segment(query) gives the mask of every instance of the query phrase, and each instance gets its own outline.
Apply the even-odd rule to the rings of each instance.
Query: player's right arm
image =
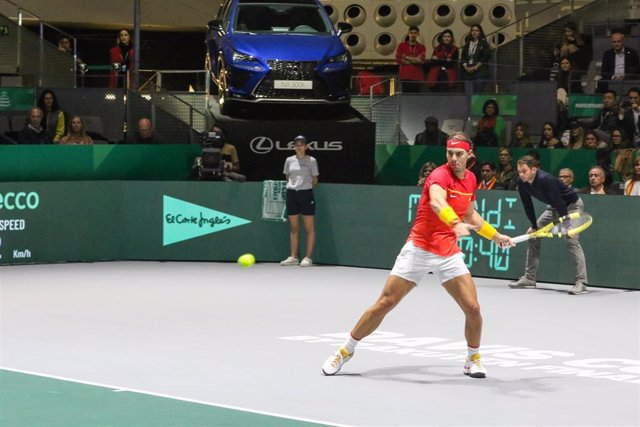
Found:
[[[450,205],[446,202],[447,193],[445,189],[436,184],[431,184],[429,188],[430,206],[433,211],[437,214],[441,221],[450,227],[457,237],[469,235],[474,226],[466,223],[461,220]]]

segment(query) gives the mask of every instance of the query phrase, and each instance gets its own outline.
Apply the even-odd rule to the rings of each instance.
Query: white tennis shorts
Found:
[[[391,275],[395,275],[418,284],[428,273],[433,273],[442,283],[465,274],[469,274],[469,271],[464,261],[463,253],[459,252],[451,256],[440,256],[424,250],[415,246],[412,241],[408,241],[401,250],[390,273]]]

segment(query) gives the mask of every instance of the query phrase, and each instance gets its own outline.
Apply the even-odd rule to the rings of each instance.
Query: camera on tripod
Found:
[[[225,143],[223,136],[220,132],[204,132],[200,134],[200,139],[202,147],[202,152],[200,157],[196,157],[193,167],[195,171],[197,178],[201,180],[223,180],[224,176],[224,163],[222,157],[222,150]]]

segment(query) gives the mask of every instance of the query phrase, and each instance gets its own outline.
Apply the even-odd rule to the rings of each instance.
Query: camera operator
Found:
[[[224,144],[222,148],[222,155],[221,155],[223,175],[225,181],[231,181],[246,182],[246,176],[239,173],[240,169],[240,163],[236,148],[228,139],[224,130],[218,125],[213,125],[212,131],[220,136]]]
[[[196,159],[196,164],[200,169],[200,178],[203,179],[206,175],[211,179],[220,179],[226,181],[231,181],[246,182],[246,177],[239,173],[240,169],[239,158],[235,146],[229,142],[223,129],[218,125],[214,125],[211,131],[203,135],[203,154],[202,158]],[[219,157],[215,156],[209,157],[206,155],[208,150],[219,152]],[[212,162],[217,164],[208,164]],[[202,173],[204,169],[206,172]]]

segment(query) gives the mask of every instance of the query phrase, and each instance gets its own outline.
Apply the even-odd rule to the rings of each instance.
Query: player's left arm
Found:
[[[494,241],[499,247],[512,247],[516,244],[512,242],[511,237],[501,234],[497,230],[481,217],[481,216],[474,208],[473,204],[470,204],[465,213],[464,218],[465,222],[472,225],[478,234],[486,238],[486,239]]]

